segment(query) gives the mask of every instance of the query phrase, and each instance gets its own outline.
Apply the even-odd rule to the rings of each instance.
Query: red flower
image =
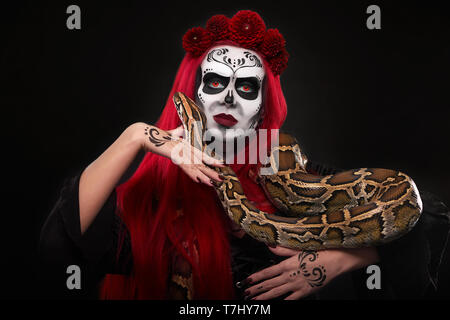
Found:
[[[276,56],[285,46],[286,42],[284,38],[278,30],[279,29],[268,29],[265,34],[263,41],[261,44],[260,48],[260,52],[264,55],[269,59]]]
[[[229,19],[224,15],[215,15],[208,20],[206,24],[206,29],[211,35],[214,41],[217,41],[227,39],[229,34]]]
[[[254,48],[258,46],[263,40],[266,28],[264,22],[260,16],[255,12],[248,10],[243,10],[236,13],[233,17],[230,22],[230,30],[231,32],[230,39],[236,42],[240,45],[245,48]]]
[[[277,56],[271,58],[268,62],[270,68],[274,74],[275,75],[279,75],[286,69],[288,61],[289,55],[285,48],[282,48],[282,49],[278,54]]]
[[[277,29],[268,29],[266,32],[266,27],[261,17],[255,12],[248,10],[238,11],[231,20],[224,15],[216,15],[210,18],[206,24],[206,28],[198,27],[188,30],[183,37],[183,47],[185,51],[195,56],[200,56],[215,42],[228,39],[233,41],[241,47],[255,50],[261,54],[266,58],[269,67],[275,75],[279,75],[284,71],[287,66],[289,55],[285,48],[286,42],[284,38]]]
[[[187,31],[183,37],[182,42],[183,48],[188,52],[195,56],[200,56],[212,43],[211,35],[204,28],[200,27],[196,27]]]

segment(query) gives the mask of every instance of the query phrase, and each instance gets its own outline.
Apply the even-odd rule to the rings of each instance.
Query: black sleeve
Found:
[[[428,290],[436,290],[438,283],[438,272],[442,257],[445,251],[450,228],[450,214],[449,210],[443,202],[439,200],[437,196],[425,191],[420,192],[423,204],[423,212],[417,224],[408,234],[397,240],[377,248],[380,259],[380,264],[381,272],[388,280],[395,297],[400,298],[419,298],[424,296]]]
[[[64,298],[65,297],[96,298],[98,285],[106,273],[129,273],[131,266],[131,252],[128,233],[120,217],[116,212],[116,195],[114,190],[86,231],[82,236],[80,226],[78,193],[80,174],[65,181],[58,199],[42,228],[40,236],[38,253],[39,257],[41,287],[46,289],[44,295],[52,297]],[[81,289],[68,289],[66,283],[69,276],[66,269],[73,264],[80,267]],[[122,242],[122,248],[119,256],[117,250],[120,238]]]

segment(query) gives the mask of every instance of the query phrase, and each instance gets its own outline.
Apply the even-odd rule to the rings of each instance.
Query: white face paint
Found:
[[[213,48],[207,54],[201,65],[202,78],[197,93],[197,101],[202,106],[207,119],[207,129],[211,135],[229,140],[242,135],[248,135],[255,129],[260,117],[260,112],[262,105],[262,85],[265,74],[261,59],[257,53],[251,50],[238,47],[224,45]]]

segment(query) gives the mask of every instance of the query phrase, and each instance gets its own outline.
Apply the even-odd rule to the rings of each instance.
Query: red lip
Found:
[[[231,115],[222,113],[214,116],[213,115],[214,120],[219,124],[226,127],[230,127],[235,125],[238,121]]]

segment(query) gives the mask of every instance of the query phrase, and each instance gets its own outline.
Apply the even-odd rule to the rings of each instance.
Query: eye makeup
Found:
[[[253,100],[257,98],[258,97],[259,87],[260,89],[259,80],[255,77],[249,77],[247,78],[237,78],[235,84],[235,86],[236,90],[240,97],[241,97],[248,100]]]
[[[203,88],[203,92],[207,94],[216,94],[221,92],[228,86],[230,79],[229,77],[225,77],[217,74],[215,73],[207,73],[206,75],[205,73],[203,80],[204,84]]]

